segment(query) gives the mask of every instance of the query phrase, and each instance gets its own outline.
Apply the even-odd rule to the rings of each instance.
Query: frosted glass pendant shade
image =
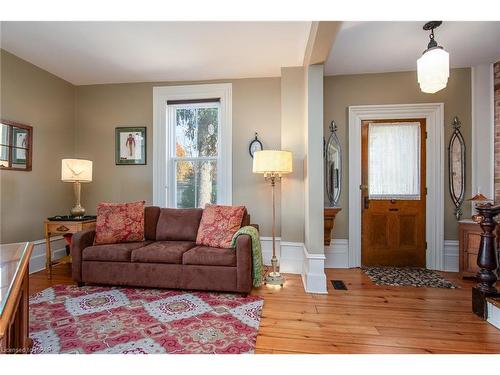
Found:
[[[418,81],[422,92],[429,93],[434,93],[446,87],[449,76],[449,54],[443,48],[438,47],[427,50],[417,61],[417,71]]]

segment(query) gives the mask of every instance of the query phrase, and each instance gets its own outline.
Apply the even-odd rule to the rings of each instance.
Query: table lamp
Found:
[[[62,159],[61,168],[61,180],[64,182],[70,182],[74,183],[74,191],[76,203],[74,207],[70,211],[72,216],[77,217],[83,217],[85,214],[85,209],[81,205],[80,199],[81,195],[81,182],[92,182],[92,161],[80,159]]]
[[[278,271],[278,260],[276,256],[275,245],[275,184],[280,181],[283,175],[292,172],[292,153],[288,151],[274,150],[263,150],[254,153],[253,164],[253,173],[259,173],[264,175],[265,180],[271,183],[272,189],[272,247],[273,253],[271,261],[272,267],[272,272],[269,272],[265,280],[266,284],[277,285],[283,286],[285,279]]]

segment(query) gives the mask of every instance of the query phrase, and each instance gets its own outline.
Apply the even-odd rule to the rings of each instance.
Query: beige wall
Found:
[[[281,198],[286,204],[281,205],[281,240],[287,242],[304,242],[305,197],[304,186],[304,162],[306,154],[304,141],[305,137],[305,67],[287,67],[281,69],[281,148],[293,152],[293,172],[285,176],[281,182]]]
[[[471,96],[471,73],[469,68],[463,69],[452,69],[447,88],[435,94],[426,94],[421,92],[417,83],[416,72],[404,72],[373,74],[331,76],[325,77],[324,96],[324,136],[329,137],[328,126],[333,119],[338,127],[338,135],[343,148],[343,157],[342,190],[340,205],[343,209],[337,216],[333,233],[333,237],[343,239],[348,237],[348,149],[348,107],[353,105],[398,104],[444,102],[445,140],[443,147],[445,151],[445,213],[445,240],[454,240],[458,238],[457,231],[457,223],[453,214],[453,205],[449,194],[447,168],[448,162],[447,145],[452,132],[452,120],[454,116],[458,116],[462,122],[462,131],[467,147],[467,169],[466,198],[471,196]],[[470,214],[470,205],[464,202],[464,218]]]
[[[152,204],[152,87],[187,83],[139,83],[81,86],[77,87],[2,50],[1,55],[1,117],[34,126],[33,172],[1,171],[1,242],[39,239],[43,237],[42,222],[46,216],[67,212],[73,203],[71,187],[59,181],[60,159],[74,156],[94,160],[94,182],[83,186],[83,203],[89,213],[95,213],[95,205],[101,201],[130,201],[143,199]],[[252,160],[248,154],[248,144],[256,130],[266,149],[281,148],[293,149],[295,156],[294,167],[296,171],[289,181],[283,180],[283,190],[295,183],[303,186],[303,171],[301,164],[305,157],[304,139],[289,131],[286,115],[294,116],[293,106],[297,105],[297,132],[305,131],[303,107],[304,92],[303,68],[286,68],[282,71],[290,76],[286,82],[279,78],[223,80],[209,82],[232,82],[233,88],[233,204],[246,204],[252,216],[252,221],[261,225],[263,236],[270,236],[271,204],[270,189],[261,176],[251,173]],[[347,238],[348,184],[347,109],[349,105],[433,102],[445,102],[445,149],[451,132],[451,120],[456,114],[462,120],[464,137],[469,147],[471,138],[471,94],[470,69],[452,69],[448,88],[434,95],[424,94],[418,89],[415,72],[336,76],[324,77],[324,135],[328,137],[328,125],[333,118],[339,127],[339,138],[344,147],[343,189],[340,204],[344,208],[337,218],[333,234],[334,238]],[[114,128],[118,126],[146,126],[148,130],[148,164],[144,166],[115,166],[114,161]],[[277,213],[282,212],[287,224],[282,236],[285,241],[304,241],[304,208],[301,203],[291,212],[280,210],[278,186]],[[445,177],[445,239],[457,239],[456,223]],[[470,146],[467,150],[467,187],[466,196],[470,196]],[[278,214],[278,236],[281,231]],[[290,92],[294,87],[298,97]]]
[[[118,202],[140,200],[144,199],[151,205],[153,189],[152,147],[153,127],[153,86],[159,86],[190,83],[139,83],[77,86],[76,130],[75,137],[77,157],[93,159],[94,163],[94,182],[83,186],[83,203],[90,213],[95,212],[95,206],[99,201]],[[270,186],[264,182],[263,176],[252,174],[252,160],[248,152],[248,146],[256,130],[266,149],[280,148],[281,121],[280,116],[281,109],[280,78],[263,78],[216,81],[209,82],[231,82],[233,91],[233,130],[233,141],[232,145],[233,157],[233,204],[247,205],[253,222],[260,224],[263,237],[271,234],[271,193]],[[118,126],[147,126],[147,166],[116,166],[114,160],[114,129]],[[278,186],[277,212],[280,211]]]
[[[73,201],[71,186],[60,181],[60,163],[62,158],[74,156],[74,86],[67,82],[3,50],[0,50],[1,118],[26,124],[33,127],[33,159],[32,172],[0,170],[0,221],[0,243],[37,240],[43,238],[43,220],[49,216],[68,213]]]

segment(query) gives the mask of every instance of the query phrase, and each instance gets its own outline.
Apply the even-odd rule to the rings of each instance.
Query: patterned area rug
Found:
[[[434,271],[422,268],[408,267],[362,267],[362,269],[376,285],[403,286],[441,288],[457,288],[454,284],[444,278],[438,273]]]
[[[180,291],[149,289],[98,287],[79,287],[66,285],[59,285],[44,290],[30,297],[30,336],[33,341],[32,353],[169,353],[176,354],[207,353],[253,353],[260,320],[263,301],[262,297],[249,296],[245,298],[235,294],[196,292],[187,293]]]

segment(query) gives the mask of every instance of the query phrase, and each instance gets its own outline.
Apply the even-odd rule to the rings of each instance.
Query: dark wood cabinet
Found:
[[[464,219],[459,221],[459,273],[462,278],[474,278],[479,270],[479,266],[477,265],[477,261],[480,244],[482,230],[479,224],[470,219]],[[496,248],[499,249],[500,231],[500,225],[497,225],[494,232],[496,236]]]
[[[476,223],[470,219],[464,219],[459,222],[459,273],[462,278],[474,278],[479,270],[477,263],[477,258],[481,237],[482,230],[479,224]]]

